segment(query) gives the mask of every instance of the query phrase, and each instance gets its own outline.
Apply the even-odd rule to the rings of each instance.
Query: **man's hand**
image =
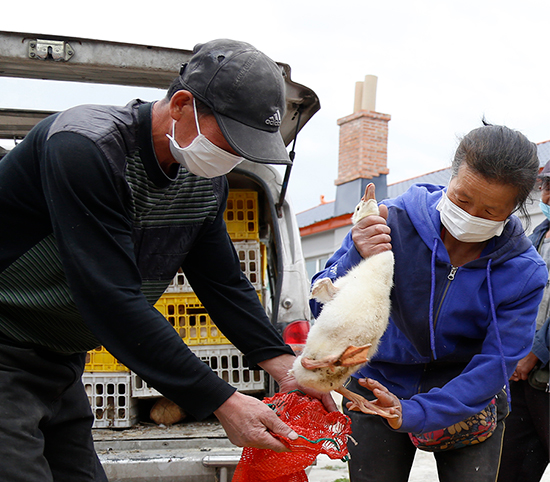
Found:
[[[261,401],[249,396],[236,392],[225,402],[214,413],[222,425],[230,441],[240,447],[250,447],[273,450],[277,452],[289,451],[283,444],[271,434],[276,434],[294,440],[299,436],[291,428],[281,421],[274,411]]]
[[[280,388],[280,392],[286,393],[295,390],[299,390],[313,397],[320,399],[326,410],[330,412],[337,411],[336,404],[329,393],[322,393],[312,389],[299,385],[294,376],[290,375],[289,371],[294,363],[295,357],[291,355],[281,355],[281,356],[258,363],[266,371],[276,380]]]
[[[533,352],[531,352],[519,361],[517,366],[514,372],[510,378],[511,381],[527,380],[528,376],[531,371],[539,361],[539,360]]]
[[[387,419],[387,421],[393,429],[399,429],[402,424],[402,406],[400,400],[379,382],[370,378],[366,379],[358,379],[360,385],[372,391],[377,400],[371,402],[380,407],[395,407],[388,410],[391,413],[399,416],[397,418]]]
[[[299,385],[294,377],[288,374],[284,378],[278,381],[280,392],[289,392],[295,390],[299,390],[311,396],[320,400],[327,411],[330,412],[337,411],[338,409],[330,393],[323,393],[313,389]]]
[[[387,226],[386,221],[388,214],[388,210],[386,206],[382,204],[379,206],[380,216],[373,215],[365,217],[351,228],[352,238],[356,248],[361,255],[365,259],[369,257],[392,249],[391,242],[391,228]]]
[[[279,419],[275,412],[262,402],[252,397],[236,392],[214,412],[227,434],[230,441],[234,444],[241,447],[252,447],[273,450],[277,452],[289,451],[283,444],[271,434],[276,434],[294,440],[298,437],[297,433]],[[293,365],[295,357],[291,355],[282,355],[275,358],[263,361],[258,364],[269,373],[277,382],[282,393],[298,389],[321,400],[327,411],[336,411],[337,407],[330,394],[324,394],[301,386],[296,382],[295,378],[287,373]]]

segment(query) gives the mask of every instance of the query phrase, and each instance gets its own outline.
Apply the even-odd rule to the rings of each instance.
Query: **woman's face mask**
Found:
[[[237,165],[245,159],[230,153],[215,145],[200,132],[196,108],[195,99],[193,99],[194,114],[198,135],[187,147],[180,147],[175,138],[175,128],[176,120],[173,120],[172,127],[172,134],[165,134],[170,140],[170,151],[175,160],[182,165],[189,171],[195,175],[207,178],[211,178],[227,174]]]
[[[473,216],[468,213],[449,200],[444,191],[442,197],[436,208],[440,213],[441,222],[450,234],[456,239],[463,242],[483,242],[495,236],[500,236],[508,220],[500,221],[495,221]]]

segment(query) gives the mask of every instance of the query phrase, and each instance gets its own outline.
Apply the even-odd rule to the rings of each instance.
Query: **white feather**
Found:
[[[325,392],[340,388],[347,378],[361,366],[334,367],[307,369],[300,363],[305,356],[313,361],[333,357],[337,358],[350,346],[361,346],[372,344],[369,353],[369,358],[374,355],[379,341],[387,326],[390,310],[390,294],[393,282],[394,257],[392,251],[386,251],[363,260],[344,276],[334,282],[335,293],[331,299],[331,288],[320,296],[325,303],[319,316],[309,333],[304,351],[296,360],[291,371],[300,384]],[[380,214],[375,200],[367,200],[359,203],[352,218],[354,224],[367,215]]]

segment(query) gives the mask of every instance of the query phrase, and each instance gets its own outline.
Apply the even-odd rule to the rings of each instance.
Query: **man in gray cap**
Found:
[[[91,105],[72,108],[43,120],[0,163],[0,358],[0,480],[15,482],[69,481],[73,482],[106,480],[94,451],[91,436],[92,415],[80,380],[87,351],[101,344],[128,368],[199,420],[215,413],[233,444],[285,450],[272,433],[293,438],[298,436],[259,400],[241,394],[217,376],[188,349],[174,329],[153,306],[180,267],[222,331],[247,357],[250,364],[261,366],[277,380],[283,392],[299,387],[288,373],[295,356],[271,325],[253,288],[243,274],[222,218],[229,189],[224,175],[245,158],[256,162],[288,164],[289,160],[279,129],[285,101],[283,77],[276,63],[247,43],[219,39],[196,47],[189,63],[184,65],[165,98],[152,104],[136,100],[123,107]],[[325,406],[336,409],[331,399],[324,396]]]

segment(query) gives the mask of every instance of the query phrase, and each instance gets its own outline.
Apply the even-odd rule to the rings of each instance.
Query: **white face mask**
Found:
[[[436,208],[440,213],[441,222],[450,234],[456,239],[463,242],[483,242],[495,236],[500,236],[509,219],[502,221],[495,221],[473,216],[468,213],[449,200],[445,192],[443,192],[442,197]]]
[[[184,166],[187,170],[196,175],[207,178],[212,178],[226,174],[232,170],[237,165],[244,160],[242,157],[234,155],[222,149],[214,144],[203,135],[200,131],[195,102],[193,98],[193,103],[195,119],[198,134],[188,147],[180,147],[175,138],[175,128],[176,120],[173,119],[172,128],[172,135],[166,134],[170,141],[170,150],[172,155],[176,161]]]

